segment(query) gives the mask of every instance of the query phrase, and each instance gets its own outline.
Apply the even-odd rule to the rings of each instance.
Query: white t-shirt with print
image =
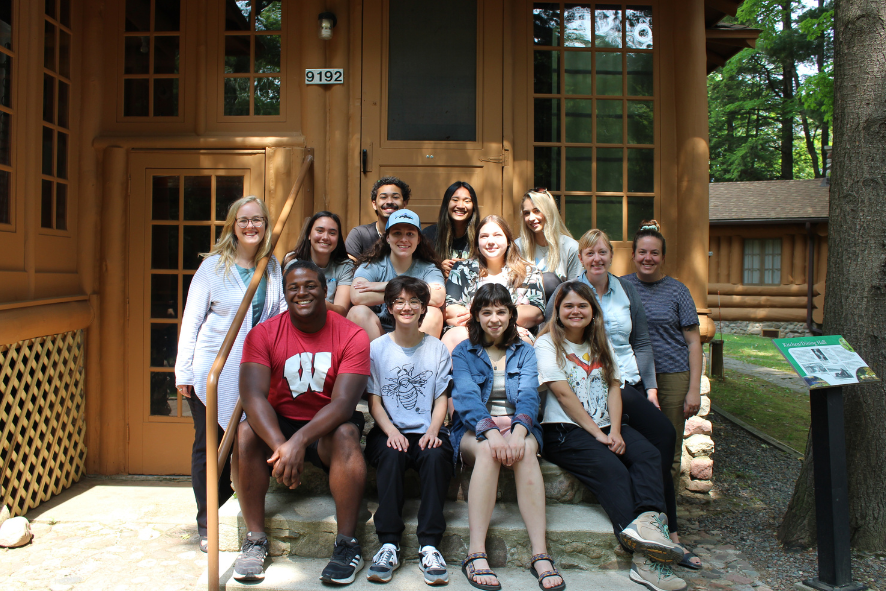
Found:
[[[562,367],[558,364],[556,348],[551,340],[550,335],[546,334],[536,340],[535,347],[539,371],[539,383],[543,386],[547,383],[566,380],[588,414],[601,429],[611,424],[608,408],[609,385],[603,379],[602,366],[597,362],[591,362],[591,346],[587,343],[577,345],[565,340],[566,360]],[[542,423],[565,423],[576,424],[562,408],[554,394],[548,391]],[[616,375],[612,379],[619,379],[618,369],[614,368]]]

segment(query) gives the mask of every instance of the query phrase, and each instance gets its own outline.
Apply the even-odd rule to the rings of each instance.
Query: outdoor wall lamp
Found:
[[[333,36],[333,28],[337,25],[337,20],[335,14],[328,12],[323,12],[318,15],[319,25],[320,25],[319,32],[319,38],[325,41],[331,40]]]

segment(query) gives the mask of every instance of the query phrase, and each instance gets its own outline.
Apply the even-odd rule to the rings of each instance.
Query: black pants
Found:
[[[542,280],[546,303],[550,299],[553,294],[562,281],[555,273],[550,272],[542,273]]]
[[[191,475],[193,488],[198,509],[197,516],[198,532],[201,537],[207,535],[207,485],[206,464],[207,460],[206,445],[206,407],[194,392],[190,398],[186,398],[189,407],[194,421],[195,437],[192,449]],[[218,488],[218,496],[219,506],[223,505],[233,494],[230,475],[231,467],[231,461],[229,456],[222,471],[219,475]],[[218,440],[220,444],[224,433],[224,429],[218,426]],[[213,452],[211,461],[216,461],[217,453]]]
[[[443,443],[440,447],[421,450],[418,444],[422,434],[405,434],[409,444],[407,452],[402,452],[387,446],[387,437],[380,428],[374,427],[367,436],[365,453],[368,464],[377,467],[377,478],[379,505],[373,518],[379,542],[399,545],[405,527],[402,516],[404,500],[403,478],[406,468],[413,468],[419,472],[421,500],[418,513],[417,535],[419,546],[431,545],[439,548],[446,525],[443,508],[453,470],[452,462],[453,452],[447,432],[442,431],[439,437]]]
[[[654,446],[659,451],[661,462],[662,479],[664,490],[665,512],[668,519],[668,524],[670,532],[678,532],[675,488],[671,471],[676,437],[676,433],[673,426],[665,414],[651,403],[645,395],[645,389],[641,380],[636,386],[626,384],[622,391],[623,412],[629,416],[627,423],[636,430]]]
[[[548,423],[543,425],[544,438],[543,455],[546,459],[573,474],[594,493],[610,520],[617,535],[640,514],[647,511],[663,512],[664,506],[659,453],[644,437],[628,425],[623,425],[621,432],[626,448],[622,456],[617,455],[582,428],[566,423]],[[602,430],[608,433],[608,427]]]

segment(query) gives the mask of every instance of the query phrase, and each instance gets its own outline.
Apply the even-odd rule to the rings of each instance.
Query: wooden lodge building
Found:
[[[412,206],[428,224],[434,220],[444,189],[457,179],[476,187],[483,213],[499,213],[515,224],[522,194],[530,187],[545,186],[559,199],[563,217],[576,235],[596,225],[609,231],[617,246],[615,273],[629,272],[630,237],[642,217],[657,217],[669,239],[668,272],[686,283],[701,306],[708,292],[708,169],[706,73],[752,42],[759,31],[717,24],[741,4],[736,0],[651,0],[601,4],[502,0],[79,0],[0,0],[0,469],[0,500],[18,515],[60,491],[83,474],[179,474],[188,472],[193,423],[173,386],[177,333],[191,278],[222,225],[228,204],[245,193],[264,196],[275,219],[307,154],[314,162],[278,248],[278,255],[293,247],[303,219],[322,208],[340,213],[348,228],[374,220],[368,190],[382,175],[398,175],[413,187]],[[701,308],[703,334],[712,335],[707,308]],[[321,39],[321,15],[328,23]]]
[[[822,325],[827,265],[829,186],[820,179],[714,183],[710,184],[710,239],[709,278],[707,302],[714,320],[760,323],[806,323],[808,328]]]

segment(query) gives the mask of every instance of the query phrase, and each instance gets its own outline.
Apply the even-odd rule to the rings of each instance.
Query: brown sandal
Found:
[[[549,554],[542,553],[531,556],[531,560],[530,573],[536,578],[539,586],[542,591],[563,591],[566,587],[565,581],[558,569],[554,566],[555,562]],[[541,573],[537,572],[534,566],[535,562],[545,560],[550,562],[552,566],[551,570],[545,571]],[[560,577],[562,581],[561,584],[548,588],[543,585],[543,580],[549,577]]]
[[[478,559],[484,559],[488,561],[488,555],[484,552],[480,552],[467,555],[462,564],[462,570],[471,586],[484,591],[501,591],[501,586],[500,582],[494,585],[483,584],[476,582],[475,576],[493,576],[497,577],[496,573],[490,569],[475,569],[472,563]]]

